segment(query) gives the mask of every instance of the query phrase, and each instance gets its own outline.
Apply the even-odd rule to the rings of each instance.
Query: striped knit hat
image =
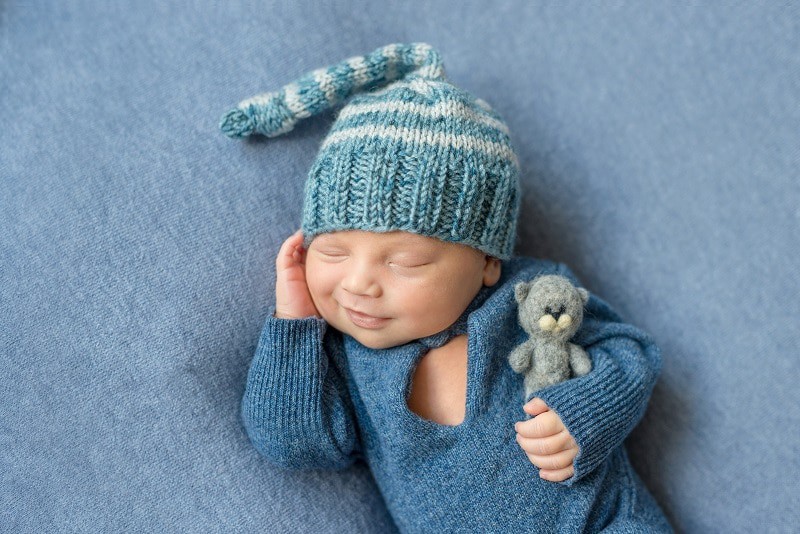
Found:
[[[447,82],[440,54],[427,43],[389,44],[365,56],[356,56],[326,68],[315,70],[277,91],[258,95],[240,103],[223,117],[219,128],[233,139],[259,133],[272,138],[291,130],[298,121],[333,107],[355,94],[338,114],[313,163],[306,182],[302,221],[305,247],[320,233],[354,229],[380,232],[401,230],[471,246],[500,259],[510,259],[514,245],[519,202],[518,161],[510,142],[508,128],[500,116],[484,101]]]

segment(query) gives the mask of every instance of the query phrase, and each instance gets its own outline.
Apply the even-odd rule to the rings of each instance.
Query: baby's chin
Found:
[[[395,347],[407,343],[410,339],[396,339],[378,331],[373,331],[363,332],[356,329],[347,333],[361,344],[371,349],[385,349]]]
[[[334,325],[334,328],[352,337],[362,345],[371,349],[385,349],[395,347],[409,342],[411,339],[394,335],[386,328],[379,329],[375,330],[363,329],[351,324],[346,324],[340,328]]]

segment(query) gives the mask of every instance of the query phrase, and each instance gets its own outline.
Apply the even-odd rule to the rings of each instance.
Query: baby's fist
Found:
[[[533,464],[539,468],[539,478],[555,482],[560,482],[568,479],[574,475],[573,461],[579,451],[579,447],[557,414],[553,411],[539,398],[534,398],[522,408],[534,418],[515,423],[516,440]]]

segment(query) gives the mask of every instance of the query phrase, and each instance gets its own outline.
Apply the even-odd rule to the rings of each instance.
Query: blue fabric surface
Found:
[[[218,133],[219,116],[242,97],[283,84],[316,67],[393,42],[426,41],[441,50],[449,80],[488,101],[507,121],[520,157],[524,193],[518,253],[566,262],[590,290],[602,295],[623,316],[652,334],[662,351],[664,367],[645,417],[628,442],[632,461],[676,528],[686,532],[788,531],[797,526],[800,471],[798,367],[800,211],[800,7],[769,2],[679,7],[655,3],[468,2],[455,11],[449,3],[294,2],[290,3],[109,2],[10,2],[0,3],[0,439],[0,530],[20,531],[386,531],[390,521],[367,469],[291,473],[275,470],[250,445],[237,413],[247,372],[273,294],[275,254],[281,242],[299,226],[303,181],[333,115],[306,122],[282,138],[235,142]]]

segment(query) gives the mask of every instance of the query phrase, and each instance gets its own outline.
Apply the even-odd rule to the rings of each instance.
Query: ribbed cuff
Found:
[[[268,313],[248,375],[245,394],[242,404],[242,412],[247,424],[276,428],[290,428],[299,424],[313,424],[319,419],[322,382],[328,367],[327,358],[323,357],[322,342],[328,323],[323,319],[315,316],[299,319],[283,319],[274,317],[274,306]]]
[[[533,395],[542,399],[560,418],[578,445],[580,450],[574,461],[575,475],[563,483],[570,485],[598,467],[616,447],[620,445],[642,416],[652,390],[653,376],[647,368],[641,367],[622,369],[616,360],[627,356],[615,351],[630,350],[621,347],[626,342],[615,339],[604,344],[602,349],[598,347],[587,349],[594,366],[589,374],[545,389]],[[610,356],[609,352],[616,353],[616,358]]]

